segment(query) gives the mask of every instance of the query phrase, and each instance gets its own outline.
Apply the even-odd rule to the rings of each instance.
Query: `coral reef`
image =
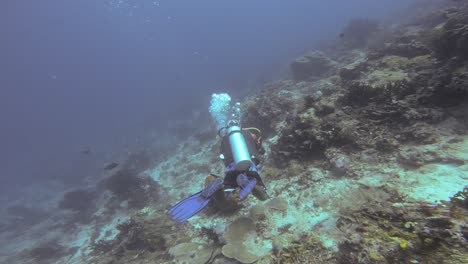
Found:
[[[285,248],[280,250],[276,250],[273,258],[275,262],[273,263],[286,263],[284,264],[301,263],[322,264],[337,263],[332,255],[327,252],[325,247],[321,244],[320,239],[312,236],[303,236],[297,241],[293,241],[289,246]]]
[[[320,51],[311,51],[295,59],[291,64],[291,68],[293,76],[295,80],[306,80],[312,77],[319,77],[329,72],[334,70],[335,61],[333,61]]]
[[[436,55],[441,58],[448,59],[457,56],[463,59],[468,59],[468,30],[467,23],[468,25],[467,5],[457,8],[448,8],[443,15],[445,19],[433,29],[432,42],[434,49]]]
[[[73,229],[82,242],[76,254],[60,241],[29,248],[24,254],[26,261],[47,263],[60,259],[66,262],[68,253],[82,263],[278,263],[468,263],[468,203],[467,199],[468,151],[468,4],[460,2],[454,7],[440,4],[426,12],[419,12],[410,19],[403,19],[387,24],[365,19],[352,20],[334,45],[299,56],[291,65],[291,80],[272,81],[242,101],[242,123],[244,127],[254,126],[262,129],[265,152],[258,170],[266,184],[269,198],[264,201],[248,198],[229,213],[214,199],[204,211],[182,224],[172,224],[163,212],[189,195],[200,191],[209,173],[222,175],[224,168],[218,157],[219,143],[211,132],[201,131],[181,142],[176,152],[157,164],[152,157],[163,158],[149,151],[135,152],[116,169],[107,171],[98,188],[103,194],[87,189],[78,189],[67,192],[58,207],[76,212],[89,212],[90,220]],[[6,211],[11,217],[26,218],[35,214],[34,210],[12,207]],[[68,226],[64,223],[60,228],[67,231]]]
[[[118,200],[123,201],[128,201],[130,207],[135,208],[143,208],[147,203],[158,200],[159,194],[159,185],[150,176],[138,175],[135,171],[128,169],[120,169],[109,177],[103,180],[100,184],[101,187],[113,193]]]
[[[341,47],[334,45],[322,51],[308,52],[291,63],[292,80],[273,81],[243,101],[242,121],[244,126],[256,126],[263,131],[265,152],[261,169],[271,198],[265,201],[248,199],[232,213],[224,214],[213,202],[204,213],[191,218],[188,223],[175,227],[156,211],[143,210],[119,227],[120,233],[113,239],[96,243],[95,253],[125,261],[138,252],[132,263],[144,263],[145,258],[156,257],[162,263],[429,263],[437,262],[465,263],[467,253],[467,215],[466,189],[468,126],[468,106],[466,94],[467,60],[464,52],[466,5],[446,10],[431,10],[430,18],[422,16],[405,24],[388,26],[366,19],[352,21],[343,32]],[[150,174],[160,187],[167,189],[166,196],[172,203],[200,190],[208,172],[224,170],[215,157],[220,144],[210,140],[208,135],[195,135],[201,140],[189,140],[182,145],[177,155],[155,167]],[[127,186],[140,186],[137,180],[141,171],[120,170],[108,179],[121,179]],[[121,200],[132,199],[125,189],[110,188],[115,194],[123,193]],[[170,206],[160,199],[161,206]],[[444,50],[448,42],[451,50]]]
[[[355,210],[343,215],[337,222],[337,228],[351,234],[359,234],[357,238],[346,239],[340,246],[339,263],[369,263],[373,262],[384,263],[404,263],[409,262],[430,263],[436,262],[459,263],[466,261],[467,250],[462,248],[467,243],[463,235],[463,226],[467,216],[465,212],[456,217],[449,218],[452,210],[458,210],[458,206],[450,205],[452,209],[448,210],[444,205],[434,206],[414,203],[402,205],[397,203],[389,204],[374,204],[371,200],[365,208]]]
[[[90,246],[92,250],[92,255],[102,263],[112,260],[114,258],[118,258],[119,262],[126,263],[132,259],[135,259],[134,255],[137,254],[141,260],[149,255],[156,257],[162,260],[168,260],[168,256],[165,255],[165,251],[172,245],[167,241],[172,241],[170,231],[172,225],[167,218],[158,214],[151,215],[150,217],[140,214],[136,214],[129,220],[117,226],[119,233],[113,240],[100,240],[93,242]]]

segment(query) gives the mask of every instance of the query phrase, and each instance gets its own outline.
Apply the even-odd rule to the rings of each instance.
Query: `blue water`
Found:
[[[193,117],[193,112],[206,113],[211,92],[227,92],[236,97],[242,97],[254,89],[259,89],[265,81],[285,77],[290,59],[325,39],[335,38],[349,19],[356,17],[383,18],[409,2],[404,0],[318,1],[306,0],[210,1],[168,0],[164,1],[128,0],[52,0],[32,1],[4,0],[0,9],[0,30],[2,38],[0,46],[0,147],[1,187],[23,185],[52,177],[84,177],[86,166],[99,166],[109,151],[122,151],[149,133],[156,137],[163,134],[166,127],[177,120],[183,122]],[[90,161],[80,152],[90,149],[99,161]]]

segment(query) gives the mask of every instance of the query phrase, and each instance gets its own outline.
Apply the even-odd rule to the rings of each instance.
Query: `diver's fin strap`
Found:
[[[224,180],[223,179],[218,177],[209,183],[201,192],[201,196],[202,196],[205,198],[209,198],[217,191],[223,188],[224,182]]]

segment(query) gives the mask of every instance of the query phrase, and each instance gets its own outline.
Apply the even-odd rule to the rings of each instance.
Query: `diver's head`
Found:
[[[230,120],[227,122],[227,126],[225,127],[229,128],[233,126],[240,126],[240,125],[239,121],[235,120]]]

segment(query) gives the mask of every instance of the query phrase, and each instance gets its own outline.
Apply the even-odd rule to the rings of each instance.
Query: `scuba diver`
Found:
[[[231,212],[239,208],[250,193],[262,201],[267,199],[266,187],[259,174],[257,167],[260,162],[260,155],[265,153],[261,143],[261,131],[256,128],[241,128],[239,114],[240,116],[239,103],[236,104],[238,115],[231,115],[231,120],[225,123],[226,114],[225,108],[222,115],[217,115],[212,113],[220,110],[213,110],[213,104],[216,104],[217,96],[226,96],[226,94],[218,95],[214,94],[210,111],[221,126],[218,131],[218,135],[222,138],[220,152],[220,157],[223,161],[225,166],[225,178],[212,174],[205,179],[205,188],[201,191],[183,200],[168,210],[167,215],[173,220],[180,223],[185,221],[199,212],[208,205],[210,201],[213,201],[217,208],[224,212]],[[227,107],[226,102],[224,102],[222,109]]]

